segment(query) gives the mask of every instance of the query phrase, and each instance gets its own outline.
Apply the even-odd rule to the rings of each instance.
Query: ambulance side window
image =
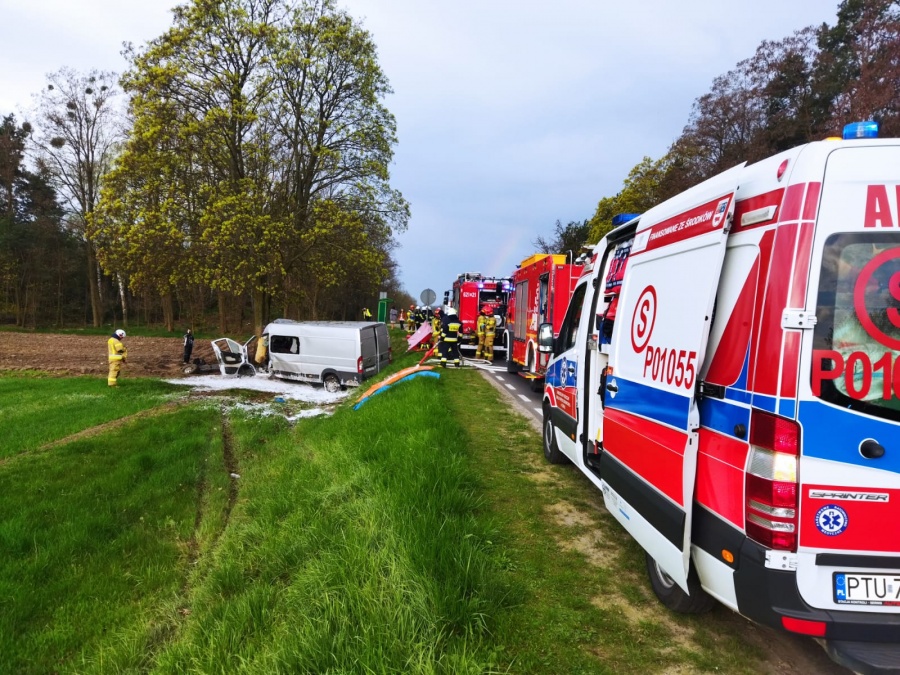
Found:
[[[895,233],[858,232],[833,235],[825,241],[816,312],[817,321],[814,331],[811,376],[812,393],[825,401],[877,417],[900,420],[900,315],[900,237]]]
[[[561,353],[575,346],[577,336],[578,326],[582,315],[583,303],[587,285],[586,283],[582,283],[576,289],[571,298],[564,321],[561,327],[557,344],[557,353]]]

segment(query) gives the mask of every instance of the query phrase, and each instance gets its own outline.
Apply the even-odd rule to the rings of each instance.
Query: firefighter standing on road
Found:
[[[440,341],[442,324],[442,315],[443,313],[440,307],[436,307],[434,310],[431,322],[432,326],[432,335],[431,342],[433,346],[437,347]]]
[[[406,329],[407,335],[412,335],[415,331],[415,305],[411,304],[407,313],[406,318]]]
[[[482,309],[487,312],[482,315],[484,319],[483,323],[484,337],[483,358],[489,361],[493,361],[493,346],[495,337],[497,321],[496,317],[490,313],[490,308],[486,306]],[[479,344],[481,344],[481,338],[479,338]]]
[[[117,386],[117,382],[118,376],[121,370],[121,366],[125,363],[127,355],[127,350],[125,346],[121,341],[126,335],[125,330],[117,329],[108,340],[108,359],[109,363],[108,386]]]
[[[477,346],[475,356],[476,359],[481,359],[484,352],[486,330],[485,329],[487,320],[490,316],[490,309],[489,305],[485,304],[481,306],[481,313],[477,316],[476,327]]]
[[[441,332],[441,340],[439,345],[440,359],[441,366],[446,368],[449,363],[457,367],[461,366],[459,347],[459,332],[462,325],[455,308],[451,307],[446,310],[442,319]]]

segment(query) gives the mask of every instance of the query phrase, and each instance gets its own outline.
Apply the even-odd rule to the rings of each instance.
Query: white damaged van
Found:
[[[265,368],[271,377],[322,384],[328,392],[335,392],[346,386],[358,386],[362,381],[386,368],[392,358],[388,329],[385,323],[346,321],[297,321],[278,319],[265,327],[262,339],[267,348]]]

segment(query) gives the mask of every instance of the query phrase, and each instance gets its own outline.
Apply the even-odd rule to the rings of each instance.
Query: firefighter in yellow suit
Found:
[[[109,363],[108,386],[117,386],[117,381],[122,365],[125,361],[127,356],[127,349],[121,340],[125,338],[126,334],[124,330],[117,329],[108,340],[108,359]]]
[[[476,349],[475,358],[480,359],[485,353],[486,331],[486,326],[489,319],[493,322],[493,318],[490,314],[490,306],[486,304],[481,307],[481,312],[478,317],[476,323],[477,348]],[[487,355],[483,358],[490,358]]]
[[[484,327],[485,334],[484,339],[484,351],[483,358],[487,360],[492,361],[494,357],[493,352],[493,347],[496,330],[496,318],[492,315],[485,316]]]

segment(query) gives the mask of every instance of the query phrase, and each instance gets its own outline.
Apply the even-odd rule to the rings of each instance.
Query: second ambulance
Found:
[[[876,123],[859,123],[845,128],[844,139],[813,142],[751,165],[740,165],[690,189],[615,229],[597,245],[573,295],[557,339],[549,323],[541,326],[540,348],[552,352],[543,399],[545,456],[552,462],[572,461],[602,492],[606,507],[645,550],[649,578],[659,600],[677,612],[708,610],[714,599],[756,622],[821,639],[833,659],[859,672],[897,672],[900,660],[900,139],[878,139]]]

